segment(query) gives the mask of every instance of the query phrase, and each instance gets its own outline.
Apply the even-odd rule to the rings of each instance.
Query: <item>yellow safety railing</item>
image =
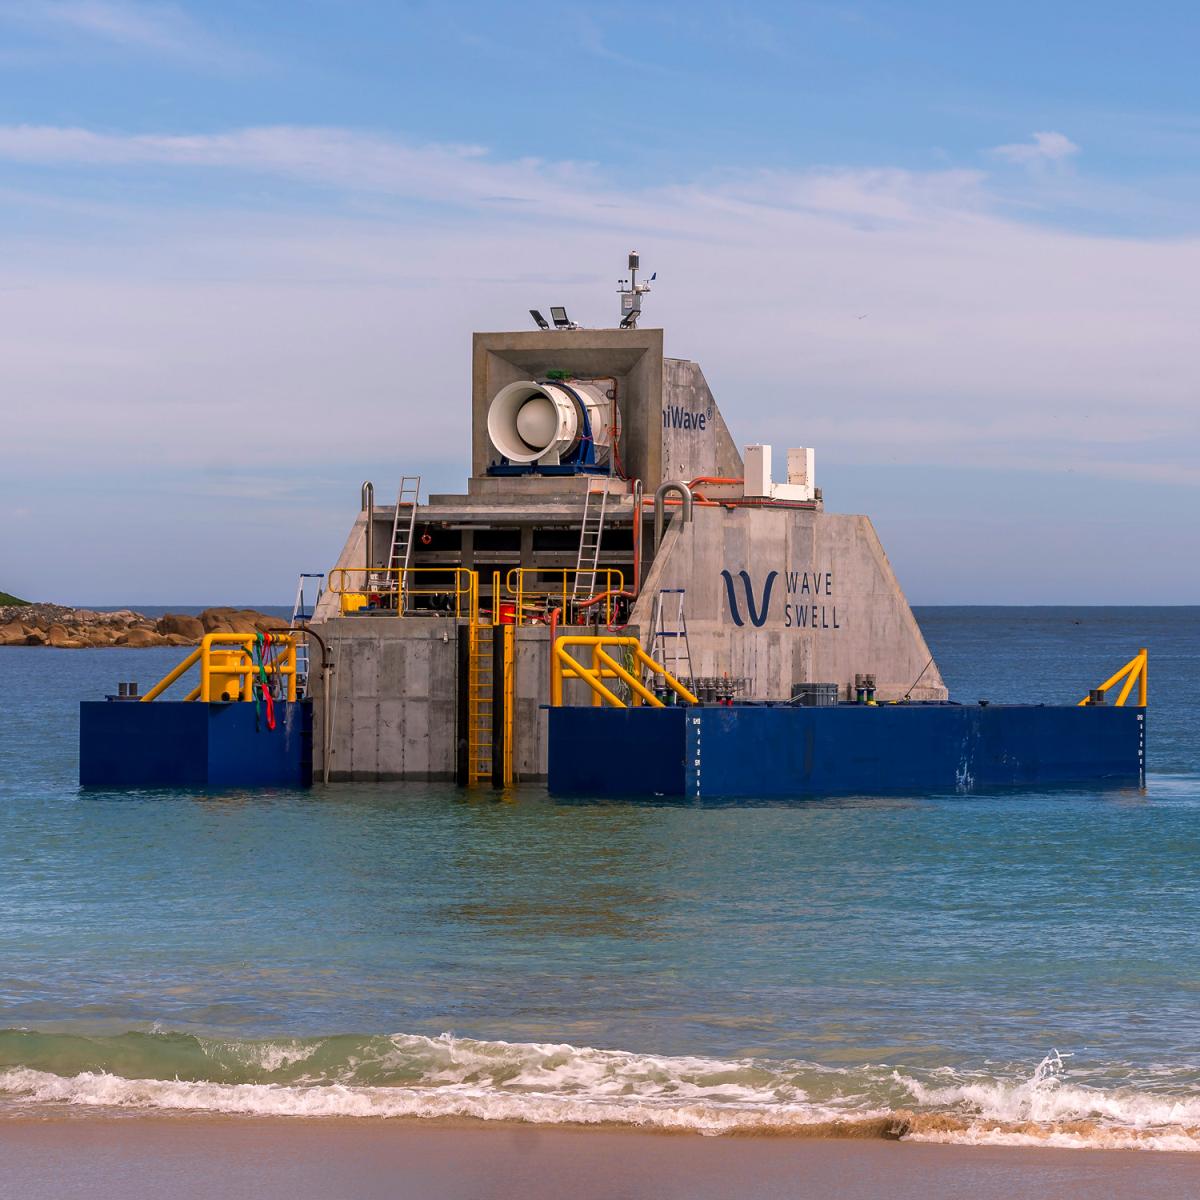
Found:
[[[1115,706],[1124,706],[1136,684],[1138,691],[1137,707],[1146,707],[1148,699],[1148,651],[1143,647],[1135,657],[1097,688],[1096,692],[1105,693],[1124,679],[1122,688],[1115,702]],[[1091,693],[1078,702],[1079,707],[1092,705],[1093,701]]]
[[[297,697],[296,642],[291,634],[271,632],[270,652],[261,666],[254,659],[253,652],[257,639],[256,634],[214,633],[206,634],[200,645],[177,666],[140,698],[144,702],[153,701],[196,664],[200,664],[200,682],[184,697],[184,701],[252,701],[254,697],[254,682],[261,679],[261,672],[285,678],[287,700],[295,701]]]
[[[402,617],[406,607],[419,597],[441,598],[453,602],[453,616],[460,618],[477,614],[478,574],[469,568],[448,566],[379,568],[368,571],[365,567],[338,567],[330,571],[328,590],[340,597],[340,608],[343,613],[353,612],[368,607],[369,596],[376,595],[394,605],[378,610]]]
[[[551,705],[561,706],[563,702],[563,680],[574,678],[583,680],[593,692],[592,703],[598,706],[604,703],[617,707],[627,707],[626,703],[603,681],[620,680],[628,686],[634,707],[643,703],[656,707],[664,707],[663,701],[642,681],[647,671],[656,676],[685,703],[696,706],[698,698],[685,686],[645,652],[636,637],[610,636],[571,636],[556,638],[552,656]],[[570,649],[577,646],[591,649],[591,666],[586,666],[571,655]],[[609,653],[610,649],[622,651],[628,656],[629,666]]]
[[[516,624],[524,623],[527,605],[540,604],[544,609],[557,604],[565,613],[569,602],[574,600],[574,584],[579,574],[593,575],[588,569],[539,567],[535,568],[512,568],[505,578],[505,593],[516,604]],[[614,609],[614,593],[624,591],[625,583],[623,571],[613,568],[597,568],[594,574],[598,597],[586,596],[585,601],[603,597],[604,624],[612,623]],[[494,598],[493,606],[498,609],[500,603]],[[545,581],[548,575],[554,582]]]

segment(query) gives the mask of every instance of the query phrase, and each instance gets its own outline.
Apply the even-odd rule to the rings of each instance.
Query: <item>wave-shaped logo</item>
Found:
[[[748,571],[742,570],[738,572],[744,589],[746,609],[751,623],[756,628],[764,625],[769,614],[772,591],[778,572],[773,570],[767,575],[763,589],[761,608],[756,602],[752,583]],[[744,622],[735,592],[733,577],[728,570],[722,570],[721,575],[724,581],[731,618],[738,627],[744,627]]]

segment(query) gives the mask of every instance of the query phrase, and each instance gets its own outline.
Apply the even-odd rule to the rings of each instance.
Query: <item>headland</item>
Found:
[[[208,632],[248,633],[286,629],[286,622],[255,610],[226,607],[208,608],[196,615],[171,612],[156,618],[128,608],[112,611],[67,607],[53,603],[23,603],[0,606],[0,646],[34,646],[73,649],[110,647],[143,648],[163,646],[197,646]]]

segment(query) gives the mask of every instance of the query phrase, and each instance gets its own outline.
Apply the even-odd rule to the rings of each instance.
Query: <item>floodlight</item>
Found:
[[[531,309],[528,311],[535,322],[540,329],[547,330],[551,327],[539,310]]]
[[[571,327],[571,322],[567,315],[565,307],[561,306],[551,306],[551,318],[556,329],[567,329]]]

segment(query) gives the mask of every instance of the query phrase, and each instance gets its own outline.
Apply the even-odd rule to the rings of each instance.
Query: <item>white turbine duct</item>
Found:
[[[550,382],[518,381],[505,386],[491,401],[487,421],[488,434],[494,448],[510,462],[516,464],[556,465],[566,461],[604,465],[608,463],[612,444],[619,435],[619,410],[603,384],[576,381]]]

